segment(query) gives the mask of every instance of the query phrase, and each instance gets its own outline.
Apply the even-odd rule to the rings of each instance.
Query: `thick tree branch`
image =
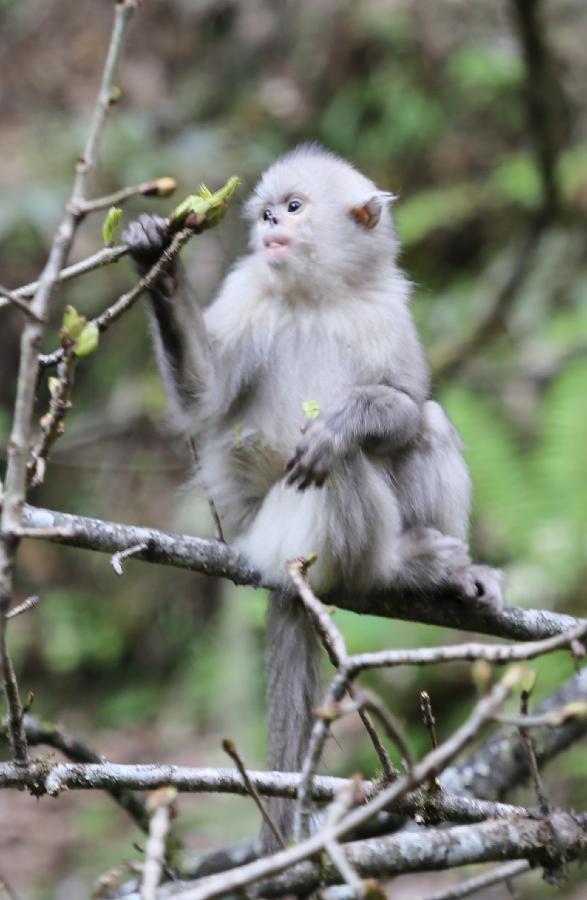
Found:
[[[133,559],[173,566],[229,579],[236,584],[270,588],[275,586],[263,582],[260,574],[227,544],[159,530],[104,521],[25,505],[22,525],[28,528],[64,528],[67,532],[47,538],[53,542],[109,554],[113,554],[146,542],[149,549],[135,555]],[[339,607],[358,613],[416,621],[474,632],[523,641],[542,640],[568,631],[582,622],[578,618],[546,610],[506,607],[500,612],[484,610],[448,595],[426,596],[387,591],[364,596],[342,595],[330,599]]]
[[[556,813],[547,820],[521,818],[513,822],[497,821],[426,832],[425,836],[419,832],[407,832],[399,835],[345,845],[346,858],[360,876],[382,878],[413,872],[444,870],[470,864],[524,859],[548,867],[562,856],[567,860],[581,858],[587,850],[587,829],[583,820],[564,813]],[[261,882],[248,890],[249,896],[270,897],[306,894],[321,884],[341,883],[336,867],[325,863],[303,862],[270,881]],[[202,888],[195,887],[190,890],[174,890],[163,896],[177,896],[185,900],[197,900],[210,895],[203,892]]]
[[[62,790],[105,790],[113,794],[131,790],[150,791],[166,785],[172,785],[181,793],[216,793],[248,796],[249,791],[238,770],[218,768],[194,768],[170,765],[115,764],[103,761],[81,765],[41,761],[20,767],[11,762],[0,763],[0,789],[17,788],[30,790],[37,795],[48,793],[55,794]],[[432,819],[454,822],[479,822],[489,818],[504,818],[531,814],[527,808],[509,804],[458,797],[445,792],[432,795],[414,790],[394,806],[398,813],[411,816],[421,815],[424,809]],[[295,799],[301,778],[300,774],[258,771],[248,771],[248,778],[260,795],[285,797]],[[34,724],[25,716],[31,743],[45,743],[60,750],[71,758],[91,757],[92,751],[83,744],[42,723]],[[315,776],[312,788],[312,797],[317,802],[324,803],[332,801],[337,792],[350,784],[348,779],[326,776]],[[375,790],[375,782],[365,781],[359,785],[366,796]]]
[[[547,820],[520,818],[511,822],[496,821],[423,833],[418,831],[344,845],[346,858],[361,877],[384,878],[411,872],[438,871],[471,864],[526,859],[537,865],[550,866],[562,857],[568,860],[581,858],[587,850],[587,828],[583,817],[562,813],[556,813]],[[340,876],[335,866],[324,862],[304,861],[293,866],[281,874],[248,887],[247,896],[259,897],[300,896],[315,890],[319,885],[340,883]],[[213,895],[205,890],[207,879],[189,886],[185,884],[171,885],[160,892],[160,898],[177,897],[183,900],[200,900]],[[238,869],[225,874],[225,881]],[[129,900],[136,900],[136,895],[130,895]],[[217,881],[223,876],[214,876]]]

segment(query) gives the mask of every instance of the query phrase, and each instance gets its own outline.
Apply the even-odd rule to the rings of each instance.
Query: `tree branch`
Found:
[[[30,528],[64,528],[67,532],[46,538],[53,542],[111,555],[147,541],[149,549],[135,555],[133,559],[173,566],[229,579],[236,584],[273,589],[274,585],[263,582],[260,574],[228,544],[160,530],[111,522],[25,505],[23,512],[23,526]],[[398,592],[384,591],[365,596],[341,595],[336,598],[338,607],[359,613],[420,622],[486,634],[515,640],[530,641],[548,638],[570,630],[584,621],[571,616],[542,609],[506,607],[500,612],[484,610],[448,595],[424,596]]]
[[[38,371],[38,354],[53,288],[71,247],[78,222],[76,206],[85,199],[87,176],[96,164],[98,149],[111,103],[118,66],[129,22],[136,6],[136,0],[121,0],[116,5],[115,19],[98,97],[96,101],[82,157],[78,163],[71,196],[64,216],[55,233],[47,261],[31,304],[32,317],[27,318],[21,337],[19,366],[12,429],[7,449],[8,460],[0,525],[0,614],[2,618],[0,648],[0,659],[4,688],[9,706],[13,750],[18,761],[26,762],[28,758],[25,733],[22,723],[22,710],[17,685],[5,641],[5,614],[8,610],[13,587],[13,578],[18,542],[13,536],[19,527],[26,493],[28,456],[32,442],[33,414]]]

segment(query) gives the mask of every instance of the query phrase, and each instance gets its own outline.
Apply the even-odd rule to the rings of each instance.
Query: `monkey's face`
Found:
[[[292,255],[297,253],[307,225],[311,204],[309,198],[301,193],[287,194],[278,201],[265,204],[261,210],[254,229],[257,247],[272,266],[279,266],[284,264]]]
[[[252,224],[250,248],[287,288],[293,288],[297,297],[311,289],[314,296],[318,286],[330,285],[330,294],[338,296],[345,290],[365,283],[366,279],[376,279],[378,271],[389,268],[389,260],[396,254],[392,219],[386,202],[389,197],[348,163],[313,145],[303,145],[277,161],[264,173],[245,207],[245,214]]]

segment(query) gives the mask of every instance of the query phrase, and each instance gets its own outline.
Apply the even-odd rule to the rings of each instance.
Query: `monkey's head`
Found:
[[[304,144],[280,158],[265,172],[245,208],[245,213],[252,223],[250,247],[277,274],[295,282],[301,279],[308,287],[308,279],[318,279],[323,285],[325,277],[335,284],[363,284],[383,269],[388,273],[398,250],[389,205],[392,195],[381,191],[350,164],[317,145]]]

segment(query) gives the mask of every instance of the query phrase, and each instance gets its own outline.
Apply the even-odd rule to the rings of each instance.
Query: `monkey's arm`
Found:
[[[179,412],[188,413],[205,386],[210,364],[210,349],[201,310],[181,264],[178,259],[160,278],[156,285],[149,293],[149,314],[159,366],[169,391]],[[170,241],[166,220],[158,216],[143,214],[128,226],[124,233],[123,238],[140,274],[144,274],[158,258]]]
[[[288,475],[286,481],[288,485],[297,484],[299,490],[303,490],[312,484],[319,486],[324,484],[335,461],[364,448],[386,455],[390,455],[411,443],[420,432],[423,407],[404,391],[385,385],[354,387],[343,404],[308,423],[304,430],[304,437],[297,446],[294,454],[287,464]]]

